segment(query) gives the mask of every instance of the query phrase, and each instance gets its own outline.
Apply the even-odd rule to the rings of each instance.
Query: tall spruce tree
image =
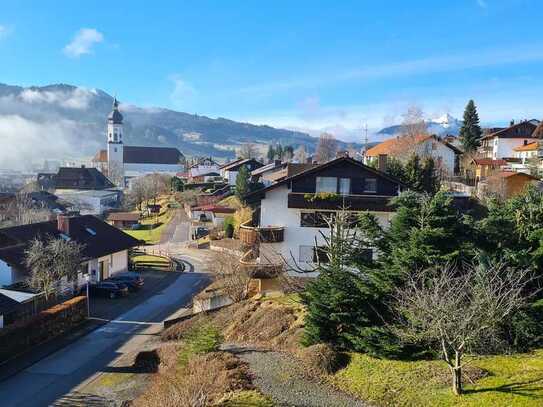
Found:
[[[275,152],[274,146],[270,144],[268,149],[267,156],[268,159],[270,163],[271,162],[275,159],[276,150]]]
[[[240,168],[236,177],[236,189],[235,193],[240,201],[244,202],[245,196],[249,193],[251,188],[250,185],[250,174],[248,169],[245,165]]]
[[[482,131],[479,122],[479,118],[476,106],[473,100],[470,100],[466,106],[463,117],[463,124],[460,130],[460,140],[465,152],[473,152],[479,147],[481,143]]]

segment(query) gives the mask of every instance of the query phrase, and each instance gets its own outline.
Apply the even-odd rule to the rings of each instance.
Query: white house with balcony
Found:
[[[242,259],[242,264],[253,270],[255,278],[272,277],[286,267],[290,275],[309,277],[316,276],[311,270],[319,259],[318,247],[324,243],[323,235],[328,235],[327,220],[336,213],[344,208],[354,215],[363,211],[368,211],[374,215],[383,227],[387,227],[393,214],[389,201],[400,193],[402,185],[398,180],[348,157],[341,157],[284,179],[250,195],[247,199],[255,209],[255,214],[252,224],[244,224],[240,229],[240,239],[249,246],[257,246],[257,250],[248,251]],[[304,269],[307,273],[297,273],[295,269]]]

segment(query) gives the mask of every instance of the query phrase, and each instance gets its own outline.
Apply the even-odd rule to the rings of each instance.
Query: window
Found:
[[[366,178],[364,181],[364,192],[369,193],[376,193],[377,191],[377,180],[374,178]]]
[[[339,193],[342,195],[349,195],[350,193],[350,178],[340,178],[339,187]]]
[[[316,177],[316,193],[323,192],[336,193],[337,191],[337,178],[335,177]]]
[[[299,261],[302,262],[309,263],[313,262],[313,255],[314,247],[312,246],[299,246]]]

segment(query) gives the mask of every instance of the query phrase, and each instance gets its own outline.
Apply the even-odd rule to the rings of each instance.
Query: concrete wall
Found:
[[[167,173],[173,175],[184,170],[183,165],[179,164],[150,164],[128,163],[124,163],[124,169],[125,173],[132,172],[137,172],[141,174],[160,173]]]

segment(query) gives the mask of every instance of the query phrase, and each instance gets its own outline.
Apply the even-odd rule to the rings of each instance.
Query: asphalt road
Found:
[[[162,321],[177,310],[190,302],[193,295],[202,290],[209,281],[209,276],[201,273],[186,273],[181,275],[173,283],[142,303],[85,336],[0,383],[0,405],[4,407],[63,405],[76,405],[65,398],[72,394],[77,393],[77,389],[97,374],[108,370],[108,366],[124,354],[138,350],[149,338],[160,330]],[[83,399],[79,405],[90,405]]]

